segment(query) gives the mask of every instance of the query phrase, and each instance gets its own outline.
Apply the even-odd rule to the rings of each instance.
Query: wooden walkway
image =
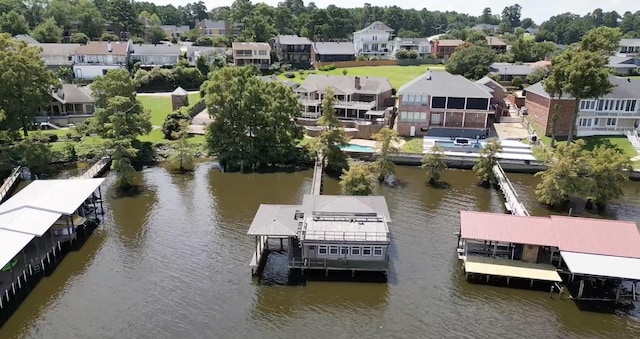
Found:
[[[75,178],[80,179],[89,179],[94,178],[101,175],[107,168],[111,163],[111,157],[109,156],[105,156],[93,165],[87,171],[80,175]]]
[[[4,182],[0,188],[0,202],[3,202],[8,195],[12,190],[19,182],[21,178],[22,168],[18,166],[12,173]]]
[[[506,175],[499,162],[493,169],[494,175],[495,175],[506,202],[505,203],[505,207],[511,214],[519,216],[529,216],[530,214],[524,206],[519,200],[518,196],[515,190]]]
[[[322,193],[323,184],[324,162],[324,157],[320,153],[316,159],[314,167],[314,171],[312,183],[311,194],[314,195],[321,195]]]

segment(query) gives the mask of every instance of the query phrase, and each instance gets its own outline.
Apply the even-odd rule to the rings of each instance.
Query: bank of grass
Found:
[[[398,89],[403,85],[421,74],[424,74],[428,68],[435,71],[444,71],[444,65],[440,64],[433,64],[429,65],[403,66],[368,66],[344,68],[339,68],[329,71],[321,71],[317,70],[305,71],[301,74],[297,71],[288,72],[296,76],[293,78],[286,78],[285,74],[280,74],[279,77],[286,80],[302,83],[306,78],[308,74],[337,75],[343,76],[343,70],[347,70],[347,76],[357,76],[384,77],[388,78],[393,88]]]
[[[167,115],[168,115],[172,112],[171,97],[170,92],[166,95],[158,96],[142,96],[140,95],[136,97],[142,104],[144,108],[149,110],[151,115],[151,122],[153,126],[162,126]],[[201,99],[199,93],[190,93],[188,97],[189,99],[189,104],[191,105],[195,103]]]
[[[401,146],[400,151],[405,153],[422,154],[423,152],[423,138],[410,138],[412,139],[407,139],[405,143]]]

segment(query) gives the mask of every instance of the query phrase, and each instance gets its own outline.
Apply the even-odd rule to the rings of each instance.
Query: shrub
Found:
[[[343,69],[342,73],[345,77],[348,73],[348,70],[347,69]]]
[[[82,33],[73,33],[71,36],[70,40],[72,43],[87,44],[90,40],[90,39],[86,34]]]
[[[144,38],[137,36],[135,37],[133,37],[132,40],[133,44],[144,44],[145,42]]]
[[[59,139],[58,135],[54,134],[48,134],[47,136],[48,142],[57,142]]]
[[[172,90],[176,87],[175,84],[176,82],[173,75],[171,70],[163,69],[156,67],[150,71],[146,71],[141,69],[136,72],[134,77],[138,90],[143,91],[153,91]]]
[[[287,72],[286,74],[285,72],[285,77],[291,79],[295,78],[295,74],[291,73],[292,72]]]
[[[101,37],[100,38],[101,41],[120,41],[120,40],[116,35],[109,33],[103,33]]]
[[[322,71],[330,71],[336,69],[336,66],[333,62],[332,64],[326,65],[319,67],[319,70]]]
[[[179,132],[181,127],[180,124],[183,121],[189,121],[190,117],[186,114],[184,108],[179,111],[173,112],[166,117],[162,127],[163,135],[164,133],[164,138],[169,140],[173,140],[177,139],[177,132]]]
[[[175,67],[172,72],[174,81],[176,85],[188,90],[199,89],[202,84],[207,78],[196,68],[184,67]]]
[[[523,85],[524,82],[522,78],[518,76],[517,76],[512,79],[512,85],[518,88],[518,89],[522,89]]]

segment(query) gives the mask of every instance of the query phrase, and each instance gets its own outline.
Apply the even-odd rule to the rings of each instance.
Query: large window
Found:
[[[327,255],[327,246],[318,246],[318,255]]]
[[[433,97],[432,100],[431,107],[434,108],[439,108],[444,109],[446,104],[446,98],[444,97]]]
[[[376,256],[382,256],[383,254],[383,247],[381,246],[377,246],[373,247],[373,255]]]
[[[401,112],[400,118],[402,122],[417,123],[426,123],[427,121],[427,113],[425,112]]]
[[[594,100],[581,100],[580,105],[580,110],[591,111],[595,110],[596,105],[596,101]]]
[[[611,127],[616,126],[617,120],[616,118],[607,118],[606,121],[606,126]]]
[[[449,97],[447,101],[447,109],[461,109],[461,110],[465,108],[465,98],[453,97]]]
[[[489,100],[484,98],[468,98],[467,101],[466,105],[466,109],[471,110],[482,110],[486,111],[488,108],[489,104]]]
[[[351,249],[351,255],[360,255],[361,253],[361,247],[359,246],[352,246]]]
[[[428,104],[428,96],[426,95],[403,95],[401,101],[402,105],[407,106],[427,106]]]
[[[372,254],[372,247],[370,246],[363,246],[362,249],[362,255],[365,256],[371,256]]]
[[[350,250],[349,246],[341,246],[340,249],[340,254],[343,255],[349,255],[349,248]]]
[[[330,246],[329,249],[329,254],[332,255],[338,255],[339,253],[339,247],[337,246]]]
[[[579,126],[582,127],[591,127],[592,125],[592,119],[584,119],[584,118],[579,120]]]

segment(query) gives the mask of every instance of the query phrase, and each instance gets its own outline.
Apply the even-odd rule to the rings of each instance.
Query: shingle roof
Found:
[[[360,77],[348,76],[328,75],[310,74],[295,92],[312,92],[317,91],[324,92],[328,87],[332,87],[336,92],[346,95],[356,93],[361,93],[372,94],[381,93],[393,89],[387,78],[371,77]],[[358,90],[355,86],[356,77],[360,79],[360,87]]]
[[[490,83],[497,87],[503,89],[501,90],[506,91],[506,89],[499,83],[492,79],[487,76],[484,77],[476,81],[476,83],[480,84],[485,85]]]
[[[437,39],[436,38],[438,46],[443,47],[456,47],[461,45],[465,43],[463,40],[455,39],[441,39],[443,40]]]
[[[61,96],[58,95],[58,91],[55,91],[51,94],[53,98],[57,100],[63,104],[86,103],[91,103],[95,101],[91,97],[87,92],[87,91],[72,84],[63,84],[60,91]]]
[[[435,72],[431,71],[431,79],[428,79],[426,74],[421,75],[402,86],[398,91],[399,95],[416,94],[427,94],[433,96],[452,96],[461,97],[484,98],[492,98],[491,94],[482,87],[460,75],[454,75],[447,72]]]
[[[491,46],[506,46],[506,42],[505,44],[503,41],[496,37],[489,36],[487,37],[486,37],[488,45]]]
[[[384,23],[380,21],[375,21],[377,22],[374,22],[368,26],[358,31],[354,32],[354,34],[365,33],[371,33],[377,31],[388,33],[390,32],[394,32],[394,29],[391,28]]]
[[[90,42],[86,45],[82,45],[76,48],[76,54],[81,55],[104,55],[108,54],[119,55],[126,55],[128,52],[128,42],[110,42],[112,50],[111,52],[108,52],[108,42],[100,41],[102,42]]]
[[[306,37],[300,37],[296,35],[278,35],[276,39],[277,39],[278,43],[282,45],[310,45],[313,43]]]
[[[35,39],[29,35],[25,34],[21,34],[14,36],[15,39],[24,41],[30,44],[39,44],[39,42]]]
[[[317,54],[322,55],[356,55],[355,45],[351,42],[315,42],[314,47]]]
[[[226,27],[226,23],[224,20],[214,21],[206,19],[204,20],[204,24],[206,28],[215,29],[225,29]]]
[[[191,56],[195,54],[197,52],[201,55],[227,54],[226,53],[227,48],[225,47],[215,47],[195,46],[188,46],[187,49],[187,56]]]
[[[317,195],[305,194],[303,198],[302,210],[307,216],[314,212],[358,213],[376,213],[384,215],[386,221],[391,222],[390,214],[384,196],[352,196],[330,195]]]
[[[610,75],[609,78],[609,82],[614,86],[610,93],[601,98],[618,98],[623,99],[640,97],[640,79],[636,79],[621,77]],[[543,82],[539,82],[526,88],[526,93],[530,92],[547,98],[551,97],[544,89]],[[561,97],[564,99],[571,99],[573,98],[565,94]]]
[[[130,50],[131,56],[140,55],[180,55],[180,49],[179,45],[175,44],[145,44],[133,45],[132,43]]]
[[[81,44],[74,44],[52,43],[41,43],[37,46],[42,48],[41,56],[45,56],[49,55],[62,56],[71,56],[75,54],[77,48],[81,46]]]
[[[430,42],[429,38],[396,38],[395,41],[397,45],[418,45],[423,42]]]

